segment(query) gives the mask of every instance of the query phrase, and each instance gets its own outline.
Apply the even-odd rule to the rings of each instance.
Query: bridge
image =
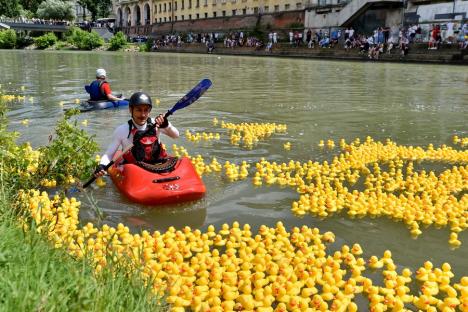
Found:
[[[2,21],[0,24],[0,29],[12,29],[20,31],[22,30],[27,31],[52,32],[67,32],[72,25],[58,24],[54,24],[28,23],[16,22]]]

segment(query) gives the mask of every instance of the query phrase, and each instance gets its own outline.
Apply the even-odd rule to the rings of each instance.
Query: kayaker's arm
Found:
[[[115,96],[112,94],[108,94],[107,97],[110,101],[118,101],[123,99],[121,98],[119,98]]]
[[[105,166],[106,165],[112,160],[119,147],[122,147],[122,149],[126,149],[127,147],[131,145],[132,142],[127,139],[128,131],[128,127],[125,125],[120,125],[114,132],[112,140],[105,152],[102,156],[100,162],[100,164]]]
[[[177,128],[175,127],[169,122],[168,126],[165,128],[161,128],[159,129],[160,133],[162,133],[174,139],[178,138],[179,136],[179,132]]]

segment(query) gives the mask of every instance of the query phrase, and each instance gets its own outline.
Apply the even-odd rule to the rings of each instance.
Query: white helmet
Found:
[[[106,77],[106,73],[105,69],[100,68],[96,70],[96,77],[101,78],[101,77],[105,78]]]

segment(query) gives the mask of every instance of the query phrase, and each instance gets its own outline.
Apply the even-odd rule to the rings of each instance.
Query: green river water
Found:
[[[450,144],[452,135],[468,136],[468,69],[461,66],[374,63],[205,55],[149,53],[94,53],[76,52],[0,51],[0,83],[4,92],[26,94],[29,100],[14,105],[9,113],[11,130],[22,132],[21,141],[30,141],[34,147],[45,143],[57,120],[64,115],[59,103],[64,100],[66,107],[73,107],[75,99],[87,99],[83,86],[91,81],[98,67],[106,68],[113,91],[129,96],[135,91],[144,90],[162,103],[153,112],[165,112],[201,79],[207,77],[213,81],[213,87],[197,103],[172,115],[171,120],[182,134],[176,142],[164,136],[163,140],[169,148],[173,143],[186,147],[191,155],[202,154],[208,161],[214,156],[222,163],[227,160],[238,163],[244,160],[254,163],[263,157],[271,161],[308,160],[321,161],[332,158],[339,150],[325,151],[318,147],[319,140],[333,139],[337,143],[342,137],[348,141],[369,136],[377,140],[390,138],[399,144],[420,146]],[[415,269],[430,259],[436,266],[448,260],[457,276],[468,275],[468,235],[466,231],[459,234],[463,246],[452,251],[448,243],[449,229],[428,228],[414,241],[404,225],[387,219],[350,219],[339,214],[322,221],[310,215],[300,219],[291,213],[291,203],[299,197],[293,189],[266,186],[254,188],[250,179],[232,183],[215,174],[202,177],[208,190],[206,197],[198,202],[150,209],[129,202],[120,195],[109,180],[106,187],[91,192],[104,214],[104,222],[113,225],[122,222],[134,229],[165,230],[172,225],[179,228],[185,225],[204,230],[210,223],[218,226],[235,221],[251,224],[254,229],[261,224],[273,226],[280,220],[288,227],[305,225],[336,233],[336,242],[331,248],[339,248],[344,244],[360,243],[367,255],[382,255],[385,249],[390,249],[397,264]],[[228,122],[271,122],[287,124],[287,133],[273,136],[249,150],[231,144],[225,134],[220,141],[193,143],[185,139],[184,130],[226,133],[224,129],[212,125],[213,117]],[[115,127],[129,120],[128,111],[124,109],[97,111],[79,115],[80,120],[88,120],[87,130],[95,135],[101,149],[105,149]],[[96,222],[96,214],[82,194],[76,194],[82,200],[81,219]],[[283,144],[291,141],[292,149],[285,152]],[[30,119],[29,126],[25,127],[20,123],[24,119]]]

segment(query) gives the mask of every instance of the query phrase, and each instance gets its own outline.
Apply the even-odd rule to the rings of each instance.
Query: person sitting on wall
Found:
[[[207,43],[207,52],[211,54],[211,52],[212,54],[215,48],[213,40],[208,40]]]

